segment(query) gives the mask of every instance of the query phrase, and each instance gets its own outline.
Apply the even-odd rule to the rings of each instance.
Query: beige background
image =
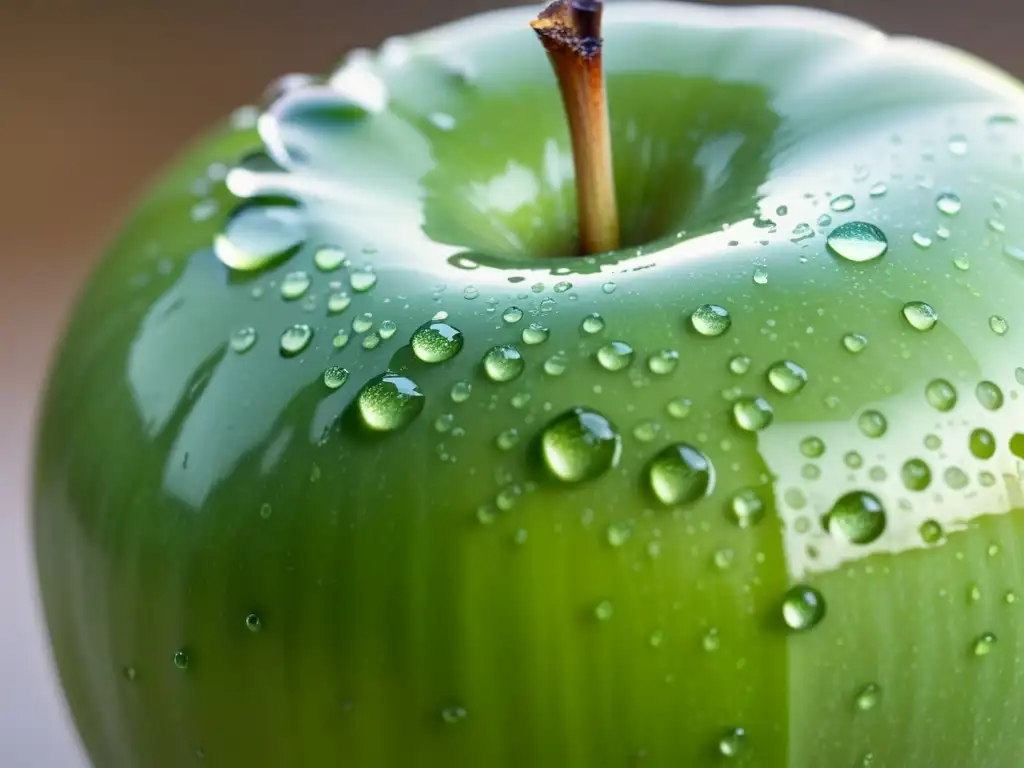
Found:
[[[134,199],[182,143],[229,110],[256,97],[271,78],[287,71],[320,71],[353,45],[372,45],[388,34],[412,30],[506,3],[477,0],[0,0],[0,487],[4,493],[0,516],[0,759],[2,768],[81,768],[85,765],[56,687],[38,617],[26,516],[31,439],[36,395],[65,313],[88,269]],[[906,31],[951,42],[988,58],[1019,75],[1024,74],[1024,4],[1016,0],[819,0],[815,5],[856,14],[891,31]]]

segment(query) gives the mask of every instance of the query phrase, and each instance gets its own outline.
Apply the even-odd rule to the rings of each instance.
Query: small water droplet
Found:
[[[963,156],[967,154],[968,148],[968,142],[966,136],[960,134],[956,134],[951,136],[948,142],[948,149],[950,153],[956,156]]]
[[[295,254],[307,239],[300,208],[292,205],[273,205],[262,202],[252,202],[240,206],[229,218],[222,233],[217,236],[214,242],[214,251],[220,261],[230,268],[239,271],[255,271],[284,260]]]
[[[524,371],[525,363],[520,352],[514,345],[498,345],[490,349],[484,356],[482,362],[485,373],[493,382],[507,382],[515,379]]]
[[[920,248],[927,249],[931,247],[933,243],[932,237],[916,231],[912,236],[913,243]]]
[[[902,309],[902,313],[906,321],[915,329],[921,331],[928,331],[935,327],[938,320],[938,314],[934,308],[925,302],[917,301],[912,301],[905,304]]]
[[[523,318],[524,314],[520,308],[513,306],[509,306],[502,314],[502,318],[505,323],[512,324],[519,322]]]
[[[280,289],[281,296],[286,300],[295,300],[302,297],[306,292],[311,284],[311,280],[307,272],[301,271],[294,271],[286,274],[282,281]]]
[[[785,623],[789,628],[795,631],[804,631],[812,629],[822,621],[826,612],[825,600],[819,591],[809,585],[799,584],[792,587],[785,593],[782,604],[782,616]]]
[[[541,432],[540,441],[541,453],[546,466],[554,477],[564,482],[573,483],[594,479],[618,464],[621,452],[621,438],[616,428],[600,413],[584,408],[573,408],[552,419]]]
[[[759,523],[765,517],[765,505],[761,498],[753,488],[745,488],[737,492],[733,497],[730,503],[730,517],[741,528],[750,528]]]
[[[729,312],[723,307],[711,304],[706,304],[697,308],[692,314],[690,318],[693,328],[700,334],[707,337],[716,337],[721,335],[729,329],[732,321]]]
[[[679,359],[679,355],[677,351],[672,349],[662,349],[650,355],[647,361],[648,368],[653,374],[661,376],[669,375],[675,371],[678,365]]]
[[[355,400],[360,415],[364,424],[373,431],[389,432],[398,430],[408,425],[422,412],[426,400],[412,380],[397,374],[388,372],[372,378],[360,391]]]
[[[173,655],[173,662],[174,666],[181,670],[186,670],[190,664],[190,655],[185,649],[179,649]]]
[[[930,405],[941,412],[948,412],[954,408],[958,400],[958,396],[954,386],[946,380],[942,379],[936,379],[929,382],[926,386],[926,398]]]
[[[465,381],[459,381],[454,383],[450,391],[450,397],[454,403],[462,403],[469,399],[472,391],[472,383]]]
[[[606,538],[610,546],[615,547],[620,547],[626,543],[630,537],[632,532],[632,528],[630,524],[626,523],[614,523],[608,527],[606,534]]]
[[[342,349],[347,345],[350,339],[349,332],[343,329],[338,331],[332,340],[332,346],[336,349]]]
[[[725,734],[720,738],[718,746],[721,755],[728,758],[740,756],[744,751],[746,744],[746,734],[743,728],[738,727],[734,727],[727,730]]]
[[[879,197],[883,196],[887,193],[888,189],[886,184],[882,182],[876,182],[869,190],[869,195],[872,197]]]
[[[957,194],[950,192],[944,192],[937,197],[936,202],[936,208],[943,214],[949,216],[955,216],[962,210],[962,202]]]
[[[1004,403],[1004,396],[1000,388],[994,382],[988,381],[981,381],[976,388],[976,398],[983,408],[992,411],[1000,409]]]
[[[257,333],[251,326],[234,331],[230,338],[230,345],[233,351],[237,353],[242,354],[248,351],[255,345],[257,338]]]
[[[714,469],[708,457],[695,447],[684,443],[678,443],[667,447],[655,455],[647,466],[646,472],[649,485],[655,496],[663,505],[670,506],[692,503],[709,494],[714,487]]]
[[[550,330],[546,327],[537,323],[532,323],[522,330],[521,337],[523,342],[528,345],[536,345],[547,341],[550,335]]]
[[[369,291],[376,285],[377,279],[376,273],[369,267],[362,267],[364,268],[355,269],[350,272],[349,279],[350,285],[352,290],[358,293],[364,293]]]
[[[320,271],[329,272],[336,270],[344,264],[346,259],[346,255],[344,251],[338,248],[330,247],[326,247],[318,249],[314,256],[314,264]]]
[[[614,293],[616,289],[616,283],[613,281],[607,281],[602,285],[602,289],[603,293],[609,295]]]
[[[324,371],[323,378],[325,384],[329,389],[336,390],[345,384],[349,377],[349,371],[343,367],[333,366],[328,368]]]
[[[867,347],[868,341],[865,336],[857,333],[848,333],[843,336],[842,342],[845,349],[850,352],[856,354],[860,353]]]
[[[669,415],[675,419],[684,419],[688,417],[692,409],[692,402],[689,398],[681,397],[671,399],[667,404],[666,409]]]
[[[859,263],[872,261],[884,256],[888,249],[888,241],[883,231],[873,224],[857,221],[853,221],[837,226],[828,236],[826,242],[828,250],[835,255],[850,261]]]
[[[450,706],[442,709],[441,714],[442,721],[446,724],[451,725],[455,725],[460,723],[466,719],[468,713],[464,708],[457,706]]]
[[[356,333],[364,333],[372,329],[373,325],[373,315],[369,312],[364,312],[352,319],[352,330]]]
[[[329,314],[339,314],[347,309],[351,303],[350,295],[344,292],[338,291],[330,294],[328,298],[327,309]]]
[[[729,368],[730,372],[736,375],[744,375],[749,371],[752,361],[749,356],[740,354],[730,359],[729,364]]]
[[[776,363],[770,367],[767,375],[770,384],[780,393],[790,395],[797,393],[804,387],[808,380],[808,375],[805,369],[791,361],[785,360]]]
[[[609,343],[597,350],[596,357],[601,366],[606,370],[614,372],[623,370],[631,365],[634,357],[634,352],[632,347],[626,342],[617,340]]]
[[[875,410],[867,410],[862,413],[858,419],[858,425],[862,433],[869,438],[877,438],[881,437],[886,433],[888,425],[884,415]]]
[[[757,265],[754,269],[752,277],[754,283],[758,285],[764,285],[768,283],[769,275],[767,267],[762,265]]]
[[[944,531],[940,523],[934,520],[927,520],[920,525],[919,534],[923,542],[930,545],[934,545],[940,543],[944,537]]]
[[[906,460],[901,469],[901,477],[904,484],[907,489],[913,491],[923,491],[930,485],[932,478],[932,474],[929,465],[924,461],[917,458]]]
[[[311,327],[305,324],[297,324],[290,327],[283,332],[280,341],[280,352],[283,357],[293,357],[299,354],[307,348],[313,337],[313,331]]]
[[[261,617],[255,613],[250,613],[245,618],[245,626],[250,632],[257,633],[262,629],[263,625]]]
[[[607,621],[611,619],[614,613],[614,608],[611,602],[607,600],[602,600],[595,606],[594,613],[596,618],[600,621]]]
[[[800,450],[803,455],[808,458],[818,458],[824,454],[825,450],[825,443],[820,438],[811,436],[802,440],[800,444]]]
[[[426,323],[418,328],[411,336],[410,345],[415,356],[421,361],[432,364],[438,364],[451,359],[462,350],[464,342],[464,336],[459,330],[444,322],[437,321]]]
[[[744,396],[737,399],[733,404],[732,410],[734,422],[742,429],[753,432],[765,429],[772,423],[774,416],[773,410],[768,402],[762,397]]]
[[[989,632],[985,632],[976,639],[972,645],[972,649],[975,656],[981,657],[989,655],[994,649],[997,642],[996,634]]]
[[[567,358],[562,354],[556,354],[546,360],[543,365],[545,373],[552,376],[559,376],[563,374],[567,368],[568,362]]]
[[[985,460],[989,459],[995,454],[996,448],[996,441],[994,435],[986,429],[982,428],[978,428],[972,431],[969,440],[969,445],[971,453],[977,458]]]
[[[872,494],[862,491],[852,491],[839,498],[825,519],[825,526],[829,533],[849,543],[861,545],[874,542],[881,536],[887,526],[886,513],[880,500]]]
[[[855,695],[855,705],[858,710],[864,712],[874,709],[878,704],[881,698],[881,687],[874,683],[868,683],[861,688]]]
[[[584,318],[581,324],[581,328],[585,333],[593,335],[602,331],[605,327],[605,322],[601,315],[597,313],[592,313]]]
[[[831,209],[836,212],[847,212],[851,210],[855,207],[855,198],[849,194],[842,194],[832,199],[830,203]]]
[[[1006,334],[1009,328],[1008,322],[1002,316],[994,315],[989,318],[989,327],[996,334],[1001,336]]]

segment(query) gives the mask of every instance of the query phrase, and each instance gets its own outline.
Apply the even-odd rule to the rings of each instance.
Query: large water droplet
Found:
[[[912,301],[905,304],[902,309],[902,313],[906,321],[915,329],[921,331],[928,331],[935,327],[938,320],[938,313],[932,306],[924,302],[918,301]]]
[[[398,430],[408,425],[422,412],[426,400],[412,380],[397,374],[387,372],[372,379],[362,388],[356,398],[356,404],[363,423],[371,430],[385,432]]]
[[[525,363],[519,350],[511,345],[499,345],[490,349],[483,357],[483,365],[485,373],[494,382],[507,382],[515,379],[522,373],[525,367]]]
[[[564,482],[575,483],[596,478],[618,464],[621,452],[621,438],[616,428],[600,413],[584,408],[573,408],[550,421],[541,432],[540,441],[541,453],[546,466],[553,476]]]
[[[732,410],[735,423],[741,428],[747,431],[759,431],[765,429],[772,423],[774,416],[771,406],[764,398],[759,397],[745,396],[734,401]]]
[[[803,631],[812,629],[822,621],[826,612],[826,603],[821,593],[813,587],[801,583],[792,587],[785,593],[782,605],[782,616],[785,623],[789,628],[795,631]]]
[[[214,250],[219,260],[231,269],[242,271],[255,271],[293,256],[307,239],[301,209],[293,205],[271,204],[255,200],[236,209],[226,223],[224,231],[215,238]]]
[[[633,348],[627,342],[615,340],[601,347],[596,353],[596,357],[601,366],[608,371],[619,371],[629,367],[633,360],[634,356]]]
[[[860,545],[872,543],[881,536],[886,527],[886,513],[880,500],[872,494],[861,491],[852,491],[839,498],[825,519],[825,525],[829,533],[850,543]]]
[[[313,331],[311,327],[305,324],[297,324],[290,327],[283,332],[280,341],[280,352],[283,357],[293,357],[299,354],[307,348],[313,336]]]
[[[712,337],[720,336],[728,330],[732,321],[728,310],[718,305],[706,304],[695,309],[690,318],[693,328],[703,336]]]
[[[684,443],[678,443],[667,447],[654,456],[646,468],[649,485],[656,498],[662,503],[669,506],[691,503],[709,494],[714,486],[714,469],[708,457],[695,447]]]
[[[767,374],[770,384],[780,393],[789,395],[799,392],[808,381],[808,375],[805,369],[791,361],[785,360],[776,363],[770,367]]]
[[[873,224],[857,221],[853,221],[837,226],[828,236],[826,242],[828,250],[835,255],[853,262],[868,262],[882,257],[888,251],[888,241],[884,232]]]
[[[463,334],[459,330],[444,322],[428,322],[416,330],[412,335],[410,342],[414,355],[423,362],[434,364],[444,362],[451,359],[462,349],[464,342]]]

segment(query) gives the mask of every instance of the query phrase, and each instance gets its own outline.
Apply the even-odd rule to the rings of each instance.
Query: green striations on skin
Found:
[[[191,150],[141,206],[90,281],[74,312],[44,400],[36,469],[35,532],[42,596],[63,684],[87,751],[98,768],[507,767],[849,766],[1002,768],[1024,764],[1024,546],[1024,109],[1022,86],[966,55],[809,11],[634,3],[607,7],[605,58],[625,247],[613,255],[574,259],[575,201],[567,128],[551,68],[527,24],[535,9],[506,10],[353,55],[331,76],[282,83],[257,120],[250,110]]]

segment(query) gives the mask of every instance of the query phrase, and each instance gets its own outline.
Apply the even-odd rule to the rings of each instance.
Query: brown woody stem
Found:
[[[602,61],[601,23],[603,4],[600,0],[555,0],[530,23],[548,54],[559,84],[569,124],[576,174],[580,251],[586,255],[614,250],[619,247],[620,232],[612,160],[611,142]]]

